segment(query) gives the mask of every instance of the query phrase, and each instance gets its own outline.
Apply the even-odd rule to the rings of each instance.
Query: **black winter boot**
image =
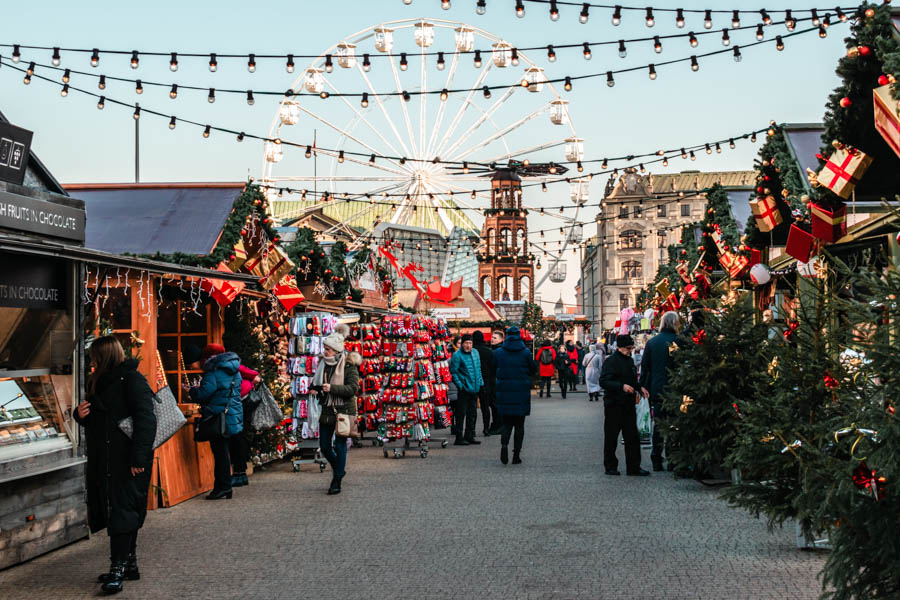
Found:
[[[126,561],[115,561],[111,563],[110,570],[106,577],[107,577],[106,581],[101,585],[101,590],[107,594],[114,594],[122,591],[124,588],[123,582],[125,578],[125,573]]]
[[[514,449],[513,451],[513,455],[512,464],[521,464],[522,462],[520,455],[520,450],[518,449]]]
[[[342,478],[334,477],[333,478],[327,493],[329,495],[336,495],[341,493],[341,486]]]
[[[500,457],[501,463],[505,465],[508,464],[508,446],[503,445],[501,448],[501,452]]]
[[[124,579],[129,580],[140,580],[140,575],[137,561],[136,554],[129,554],[129,555],[125,563],[124,575]],[[103,583],[109,582],[110,573],[104,573],[98,576],[98,582]],[[110,570],[112,572],[112,562]]]

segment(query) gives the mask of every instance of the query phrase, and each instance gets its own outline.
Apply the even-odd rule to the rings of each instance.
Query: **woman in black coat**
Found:
[[[537,364],[533,359],[530,352],[521,339],[519,327],[512,326],[507,330],[504,342],[494,353],[496,364],[496,403],[503,426],[501,434],[501,463],[508,464],[508,443],[515,428],[512,464],[521,464],[520,454],[524,438],[524,424],[526,416],[530,415],[531,401],[531,379],[537,372]]]
[[[79,404],[74,417],[85,428],[87,449],[87,478],[89,521],[92,534],[106,528],[110,539],[111,565],[109,573],[99,576],[103,592],[114,593],[123,590],[123,579],[139,580],[136,552],[137,533],[145,521],[153,457],[153,444],[156,433],[156,419],[152,404],[153,394],[146,380],[137,370],[138,360],[126,360],[123,348],[114,336],[104,336],[94,341],[89,352],[93,373],[89,382],[87,400]],[[133,435],[130,439],[119,427],[119,422],[129,417],[133,420]]]

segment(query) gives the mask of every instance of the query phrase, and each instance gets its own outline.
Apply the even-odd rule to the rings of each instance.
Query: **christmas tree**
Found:
[[[745,227],[746,243],[750,247],[761,248],[771,245],[784,245],[793,219],[792,211],[804,209],[808,199],[805,195],[805,187],[799,167],[789,148],[783,129],[776,127],[773,135],[769,136],[759,151],[755,166],[757,173],[757,187],[750,199],[762,202],[772,202],[778,212],[781,223],[768,232],[761,232],[753,214],[749,217]]]
[[[853,289],[860,291],[851,301],[852,307],[848,312],[856,323],[856,352],[846,352],[844,358],[850,380],[865,383],[868,402],[856,403],[856,409],[837,430],[837,450],[849,459],[840,464],[835,473],[836,489],[829,502],[829,508],[834,517],[830,538],[832,549],[825,566],[823,584],[834,588],[825,595],[836,600],[859,598],[900,598],[900,494],[895,484],[900,478],[900,422],[895,411],[900,402],[900,358],[896,346],[897,325],[900,320],[900,273],[894,270],[884,272],[864,270],[855,277]],[[836,390],[842,402],[847,402],[844,380]]]
[[[706,478],[727,466],[727,459],[735,442],[737,427],[745,402],[751,399],[765,373],[768,357],[766,349],[767,326],[755,323],[751,295],[745,294],[730,304],[725,304],[722,310],[706,312],[703,329],[691,331],[691,337],[679,341],[677,348],[669,348],[673,365],[669,377],[669,390],[664,399],[661,419],[658,426],[663,427],[667,437],[667,459],[677,472],[689,472],[697,479]]]

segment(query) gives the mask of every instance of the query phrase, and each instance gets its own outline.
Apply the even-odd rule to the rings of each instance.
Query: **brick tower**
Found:
[[[478,290],[482,297],[496,301],[507,300],[534,300],[534,274],[532,258],[528,251],[527,211],[522,208],[522,197],[521,180],[514,169],[498,169],[492,178],[491,208],[485,211],[485,222],[482,229],[479,255]],[[527,298],[522,288],[527,283]]]

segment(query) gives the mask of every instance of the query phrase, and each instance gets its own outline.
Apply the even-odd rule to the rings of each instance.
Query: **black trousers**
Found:
[[[499,426],[500,422],[496,407],[494,391],[483,390],[479,394],[479,401],[482,415],[483,429],[485,432],[494,426]]]
[[[548,397],[550,397],[551,391],[552,380],[552,376],[542,376],[540,380],[540,395],[543,396],[545,385],[546,387],[546,393]]]
[[[137,530],[128,533],[116,534],[110,535],[110,554],[112,562],[127,560],[128,556],[136,554],[136,546]]]
[[[214,458],[214,491],[231,490],[231,466],[229,452],[229,438],[217,438],[209,441],[211,450]]]
[[[566,398],[567,392],[569,386],[567,373],[571,373],[570,369],[565,369],[559,372],[558,381],[561,391],[562,398]]]
[[[458,415],[457,428],[456,437],[463,436],[468,439],[475,437],[475,432],[477,417],[477,394],[459,390],[458,395],[458,410],[456,414]]]
[[[618,460],[616,456],[616,451],[620,431],[625,444],[626,469],[630,472],[637,471],[641,465],[641,457],[640,444],[636,421],[636,410],[633,402],[627,402],[623,404],[618,402],[605,404],[604,435],[604,465],[607,470],[616,470],[618,466]]]
[[[246,473],[246,466],[249,460],[250,441],[246,433],[243,432],[228,438],[229,457],[232,471],[234,475]]]
[[[665,453],[665,441],[661,432],[661,428],[658,425],[657,419],[660,415],[662,404],[661,402],[656,402],[651,405],[653,417],[653,428],[652,441],[651,460],[655,463],[661,463]]]
[[[453,436],[460,435],[462,424],[459,419],[459,399],[449,401],[450,408],[452,412],[451,426],[450,431]]]
[[[503,428],[501,434],[501,446],[508,446],[511,435],[513,433],[513,447],[515,452],[521,450],[524,438],[524,428],[525,416],[509,415],[502,416]]]

